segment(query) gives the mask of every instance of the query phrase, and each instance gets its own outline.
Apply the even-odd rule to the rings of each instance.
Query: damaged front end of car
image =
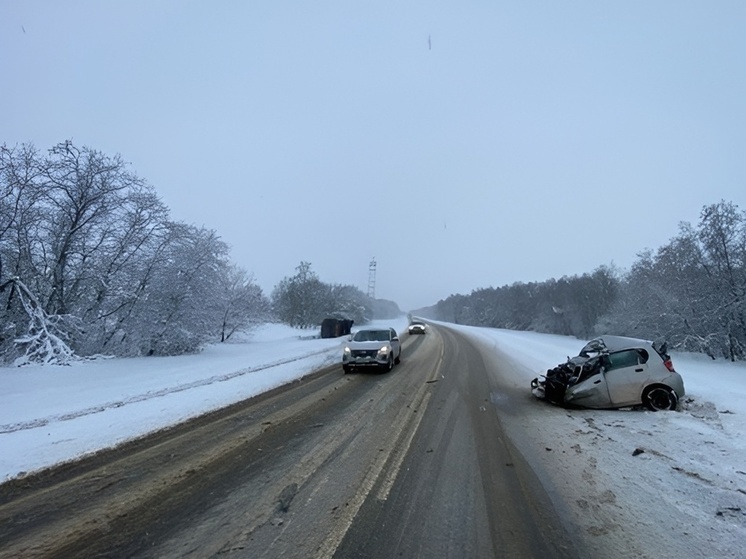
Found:
[[[568,358],[566,362],[547,370],[547,374],[534,378],[531,382],[532,393],[538,398],[557,405],[566,405],[576,394],[572,394],[568,399],[568,389],[582,381],[599,372],[602,363],[598,356],[592,357],[577,356]]]

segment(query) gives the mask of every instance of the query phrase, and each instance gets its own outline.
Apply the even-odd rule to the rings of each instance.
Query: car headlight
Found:
[[[347,346],[345,346],[343,352],[344,355],[347,356],[351,356],[351,349]]]
[[[386,356],[390,351],[390,347],[388,346],[382,346],[378,351],[378,355],[381,356]]]

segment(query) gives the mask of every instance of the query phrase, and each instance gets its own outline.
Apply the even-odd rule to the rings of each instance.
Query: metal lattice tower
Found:
[[[374,257],[369,264],[369,270],[368,289],[367,294],[370,298],[375,299],[375,293],[376,271],[376,262]]]

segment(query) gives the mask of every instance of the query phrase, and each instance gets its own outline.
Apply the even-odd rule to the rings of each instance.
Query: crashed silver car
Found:
[[[675,370],[665,343],[652,342],[633,338],[605,335],[589,341],[581,350],[578,356],[570,358],[566,362],[548,370],[547,374],[533,379],[531,383],[532,392],[536,397],[560,405],[567,405],[601,409],[637,406],[641,405],[650,410],[676,410],[679,401],[685,394],[683,379]]]

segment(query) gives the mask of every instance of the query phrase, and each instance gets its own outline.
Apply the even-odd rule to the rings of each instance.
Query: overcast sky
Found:
[[[677,233],[680,221],[697,223],[702,206],[724,200],[746,207],[746,1],[506,1],[175,1],[0,1],[0,144],[31,143],[43,151],[64,140],[122,157],[156,189],[176,220],[214,229],[231,247],[233,260],[252,274],[267,294],[302,261],[309,261],[323,282],[352,284],[367,292],[369,261],[377,260],[376,296],[396,300],[405,311],[472,289],[581,274],[612,263],[626,270],[642,250],[661,246]]]

